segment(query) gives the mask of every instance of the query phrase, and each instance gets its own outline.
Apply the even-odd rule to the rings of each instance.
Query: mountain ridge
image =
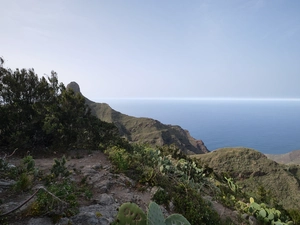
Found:
[[[104,122],[114,123],[119,130],[120,135],[125,138],[130,142],[134,143],[138,143],[149,144],[153,146],[174,145],[184,152],[188,154],[199,154],[208,153],[209,151],[205,145],[202,140],[197,140],[190,135],[189,131],[184,129],[177,125],[168,125],[164,124],[157,120],[149,118],[143,117],[135,117],[124,114],[113,109],[106,103],[97,103],[92,101],[85,97],[86,103],[91,109],[92,113],[101,120],[106,121]],[[75,93],[79,93],[84,96],[80,91],[79,85],[75,82],[72,82],[67,85],[67,88],[71,88]]]

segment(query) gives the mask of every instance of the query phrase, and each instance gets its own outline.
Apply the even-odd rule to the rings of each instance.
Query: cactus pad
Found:
[[[147,218],[147,225],[165,225],[164,217],[160,208],[155,202],[151,202],[149,205],[149,208]]]
[[[112,224],[117,225],[146,225],[146,216],[145,214],[140,207],[133,203],[126,203],[122,204],[117,215],[117,218],[116,221]]]
[[[168,225],[190,225],[190,224],[186,218],[179,214],[172,214],[172,215],[168,217],[165,221],[165,224]]]

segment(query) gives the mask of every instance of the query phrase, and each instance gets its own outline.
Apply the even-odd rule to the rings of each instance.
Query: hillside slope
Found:
[[[180,126],[166,125],[156,120],[148,118],[139,118],[123,114],[111,108],[108,104],[104,103],[97,103],[90,100],[86,98],[86,103],[91,107],[92,113],[98,117],[101,120],[115,124],[119,130],[120,134],[129,141],[135,143],[147,143],[153,146],[158,146],[169,145],[174,144],[175,145],[184,152],[188,154],[200,154],[209,152],[205,145],[201,140],[197,140],[192,137],[187,130],[182,129]],[[66,86],[68,88],[72,88],[76,92],[80,92],[80,87],[76,82],[72,82]]]
[[[253,193],[253,196],[257,195],[259,187],[264,187],[265,190],[269,191],[272,196],[275,197],[284,208],[295,208],[300,209],[300,192],[299,168],[293,168],[292,172],[287,166],[277,163],[269,159],[263,154],[252,149],[244,148],[223,148],[216,151],[206,154],[191,156],[200,160],[202,164],[206,165],[214,170],[218,174],[229,176],[235,179],[237,184],[249,193]]]
[[[271,154],[266,154],[266,156],[270,159],[275,161],[279,163],[286,164],[300,164],[300,150],[297,150],[283,154],[276,154],[278,155]]]

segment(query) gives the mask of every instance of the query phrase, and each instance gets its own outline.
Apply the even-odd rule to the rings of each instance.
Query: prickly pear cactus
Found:
[[[149,205],[148,213],[147,218],[147,225],[165,225],[164,217],[160,208],[155,202],[151,202]]]
[[[170,215],[165,221],[165,224],[168,225],[191,225],[186,218],[179,214],[174,214]]]
[[[117,217],[114,223],[111,224],[115,225],[146,225],[147,223],[146,215],[140,207],[133,203],[125,203],[123,204],[122,204],[117,215]]]

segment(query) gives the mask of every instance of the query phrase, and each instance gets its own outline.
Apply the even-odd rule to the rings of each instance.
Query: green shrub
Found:
[[[168,204],[170,200],[170,196],[164,189],[160,189],[154,194],[153,199],[153,200],[159,204],[160,205],[164,205],[168,206]]]
[[[66,163],[66,159],[64,155],[60,160],[56,159],[54,159],[54,163],[55,162],[52,167],[51,172],[56,177],[66,177],[70,175],[68,174],[70,174],[65,165]]]
[[[19,178],[14,187],[14,190],[17,191],[25,191],[29,189],[32,185],[32,178],[26,173],[22,173]]]
[[[200,194],[195,190],[179,184],[176,187],[174,191],[170,194],[173,198],[172,199],[175,207],[175,211],[181,214],[192,224],[196,225],[200,224],[213,225],[218,225],[222,223],[219,216],[211,207],[209,203],[202,198]]]
[[[30,210],[29,215],[32,216],[38,216],[46,214],[55,215],[70,216],[74,215],[78,213],[77,190],[77,185],[70,181],[66,180],[61,183],[55,183],[51,185],[46,189],[54,195],[52,195],[47,192],[43,191],[39,191],[37,195],[37,199],[33,203]]]
[[[296,225],[300,224],[300,211],[297,209],[292,209],[288,210],[288,212],[291,218],[295,225],[296,223]]]
[[[116,171],[121,172],[125,172],[129,167],[129,156],[128,152],[125,149],[115,146],[105,151],[106,154],[108,154],[108,156],[111,161],[115,166]]]

